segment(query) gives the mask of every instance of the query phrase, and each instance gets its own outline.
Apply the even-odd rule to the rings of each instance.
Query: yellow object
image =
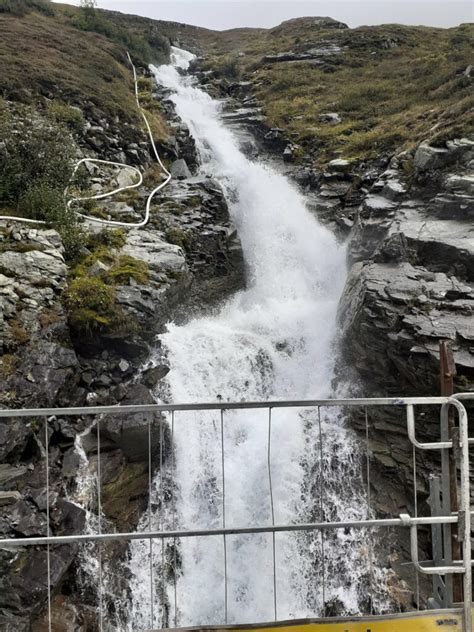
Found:
[[[437,611],[408,613],[393,615],[352,618],[339,618],[331,620],[325,619],[290,621],[257,625],[242,625],[221,627],[217,626],[206,628],[192,628],[195,630],[199,629],[203,632],[210,630],[217,632],[221,630],[227,632],[370,632],[462,632],[462,617],[459,611]]]

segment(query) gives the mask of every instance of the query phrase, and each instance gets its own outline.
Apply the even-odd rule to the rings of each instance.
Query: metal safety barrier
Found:
[[[231,535],[258,534],[266,533],[272,535],[274,620],[278,619],[276,551],[275,533],[321,532],[323,583],[324,596],[324,532],[337,529],[398,528],[409,531],[411,556],[416,576],[418,609],[420,605],[418,573],[436,577],[437,596],[441,595],[441,606],[462,614],[464,632],[471,632],[472,581],[471,529],[469,447],[474,441],[468,437],[468,416],[462,400],[474,398],[474,394],[461,394],[453,397],[390,398],[240,402],[236,403],[156,404],[124,406],[94,406],[79,408],[59,408],[0,410],[0,418],[44,418],[44,441],[46,508],[46,536],[0,539],[0,548],[46,546],[46,556],[48,625],[51,632],[51,570],[50,547],[63,544],[93,542],[98,543],[98,629],[102,630],[104,625],[101,544],[112,541],[150,540],[150,580],[151,616],[150,627],[154,628],[152,544],[154,540],[177,540],[182,538],[219,536],[223,538],[225,624],[228,624],[228,596],[227,537]],[[319,426],[321,469],[322,453],[321,408],[362,409],[365,413],[366,471],[368,517],[372,514],[369,425],[369,408],[389,407],[405,411],[407,437],[412,445],[414,515],[403,514],[389,518],[342,521],[338,522],[324,521],[323,511],[319,522],[277,524],[275,520],[272,474],[272,412],[278,409],[315,409]],[[118,533],[104,533],[102,527],[101,470],[101,421],[104,415],[132,415],[138,413],[170,413],[171,444],[173,444],[176,412],[218,411],[220,416],[221,461],[222,475],[222,526],[218,528],[192,529],[176,527],[176,512],[173,508],[173,528],[165,530],[162,521],[159,529],[152,529],[151,505],[153,476],[152,451],[152,427],[156,420],[150,418],[148,422],[149,518],[149,530]],[[49,428],[51,417],[96,416],[95,429],[97,440],[97,532],[89,534],[76,534],[57,536],[51,533],[50,520],[50,493]],[[272,523],[264,525],[235,528],[226,525],[226,499],[224,429],[226,411],[268,409],[267,470]],[[432,500],[437,509],[429,516],[418,516],[417,468],[416,451],[436,451],[441,453],[441,485],[432,486]],[[422,442],[416,437],[416,407],[440,407],[440,441]],[[434,541],[442,541],[442,548],[434,553],[432,562],[420,562],[418,548],[418,530],[420,526],[431,526]],[[460,499],[458,512],[451,511],[448,475],[449,464],[446,456],[453,452],[460,471]],[[462,576],[463,603],[452,603],[452,580],[453,576]],[[450,545],[453,527],[457,528],[457,537],[462,546],[462,558],[453,560]],[[176,553],[174,563],[174,621],[177,628]],[[455,432],[450,435],[447,429],[448,418],[454,411],[456,416]],[[163,426],[160,422],[160,476],[163,468]],[[174,454],[171,450],[171,474],[175,472]],[[319,498],[323,497],[323,480]],[[432,607],[439,607],[439,601]]]

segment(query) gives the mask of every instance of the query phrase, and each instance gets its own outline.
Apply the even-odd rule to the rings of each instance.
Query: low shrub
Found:
[[[13,337],[18,344],[21,345],[25,344],[31,339],[27,331],[20,321],[15,319],[10,322],[10,326]]]
[[[37,10],[47,15],[54,15],[53,9],[51,6],[50,0],[0,0],[0,13],[7,13],[18,16],[22,16],[33,10]]]
[[[151,63],[164,63],[169,60],[170,46],[168,39],[151,30],[147,33],[137,34],[128,29],[123,27],[116,23],[99,10],[92,7],[85,7],[81,11],[72,21],[74,27],[81,30],[95,32],[105,36],[109,39],[126,47],[127,49],[137,62],[145,66]]]
[[[53,189],[64,190],[68,184],[72,173],[72,167],[75,156],[75,148],[69,133],[60,125],[49,125],[35,120],[35,124],[21,134],[16,133],[11,123],[6,135],[2,140],[4,144],[4,150],[0,154],[0,200],[7,202],[17,202],[25,190],[35,182],[47,183]]]
[[[57,122],[65,125],[74,132],[79,133],[83,131],[85,122],[83,114],[80,109],[57,100],[53,100],[48,103],[47,107],[47,111],[50,117]]]
[[[54,188],[47,182],[39,181],[29,186],[19,200],[19,205],[25,216],[45,221],[48,226],[57,230],[61,237],[65,250],[65,256],[68,261],[73,262],[77,260],[85,244],[85,233],[74,210],[66,208],[64,196],[61,190]]]

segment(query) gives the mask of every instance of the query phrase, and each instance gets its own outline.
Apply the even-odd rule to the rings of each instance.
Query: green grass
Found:
[[[471,61],[474,30],[471,24],[449,29],[390,25],[318,32],[297,21],[282,28],[254,34],[254,38],[240,49],[243,55],[210,49],[203,64],[204,69],[225,66],[231,58],[238,66],[236,71],[242,80],[252,80],[269,126],[282,128],[293,141],[302,145],[305,150],[317,151],[315,162],[319,167],[338,156],[354,159],[372,159],[379,155],[413,147],[422,140],[427,138],[440,145],[447,139],[473,132],[473,113],[472,80],[462,74]],[[262,61],[265,56],[290,50],[303,51],[331,41],[341,47],[342,52],[322,65],[313,65],[306,62],[270,64]],[[339,112],[343,122],[335,126],[321,123],[319,117],[323,112]]]
[[[140,119],[134,96],[132,79],[126,56],[126,48],[96,33],[79,31],[66,21],[40,13],[32,12],[21,17],[9,14],[0,14],[0,56],[2,60],[2,71],[0,75],[0,93],[6,99],[42,107],[46,97],[67,105],[77,106],[89,116],[113,118],[118,116],[121,122],[136,122]]]
[[[116,262],[107,273],[107,278],[111,280],[113,283],[122,284],[126,284],[132,279],[139,284],[147,284],[149,277],[149,268],[145,261],[139,260],[127,255],[121,255]]]
[[[169,52],[169,40],[180,42],[183,47],[204,53],[203,69],[213,69],[216,79],[252,81],[269,125],[283,128],[290,139],[302,146],[301,158],[311,150],[316,166],[322,166],[334,157],[366,159],[413,147],[423,139],[442,145],[448,138],[469,134],[473,124],[472,80],[462,74],[472,61],[473,25],[447,29],[393,25],[340,29],[331,24],[315,25],[313,19],[292,20],[272,29],[237,29],[221,32],[102,10],[85,12],[76,7],[37,0],[0,0],[0,55],[2,59],[0,93],[5,98],[42,107],[55,120],[80,133],[80,112],[70,106],[78,106],[87,118],[115,118],[142,127],[141,117],[136,107],[126,55],[128,48],[139,65],[166,62]],[[341,47],[340,54],[326,58],[322,66],[305,63],[270,63],[263,61],[266,56],[291,50],[302,52],[330,43]],[[140,77],[139,88],[141,100],[148,113],[155,137],[160,140],[170,134],[158,104],[152,97],[153,81]],[[342,116],[342,124],[334,126],[321,123],[319,114],[335,111]],[[4,124],[0,98],[0,134]],[[17,16],[11,7],[24,7]]]
[[[65,300],[70,326],[75,334],[91,337],[100,332],[125,332],[134,330],[136,323],[125,316],[123,310],[116,300],[116,288],[120,285],[128,284],[132,278],[138,284],[147,284],[149,276],[149,267],[145,262],[119,252],[126,242],[125,230],[105,230],[88,237],[87,243],[88,253],[71,270],[69,276],[69,288]],[[90,273],[91,268],[98,260],[108,268],[99,275],[92,277]]]
[[[22,16],[32,11],[39,11],[47,15],[53,15],[54,13],[50,0],[0,0],[0,13],[6,13],[18,16]]]
[[[139,31],[132,29],[116,20],[112,12],[91,8],[74,9],[59,14],[68,20],[71,25],[80,30],[97,33],[126,48],[137,63],[145,66],[150,63],[165,63],[169,60],[170,46],[168,39],[164,37],[149,25],[148,29],[144,28]]]
[[[115,287],[106,284],[103,280],[97,278],[83,277],[78,277],[71,282],[66,297],[66,302],[70,324],[75,331],[90,334],[113,324],[116,318],[115,297]]]

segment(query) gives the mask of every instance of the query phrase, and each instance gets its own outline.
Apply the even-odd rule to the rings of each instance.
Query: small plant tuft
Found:
[[[114,321],[115,291],[114,287],[106,284],[103,280],[96,278],[84,277],[80,277],[73,280],[70,285],[66,298],[66,304],[68,311],[69,321],[73,329],[81,333],[91,334],[111,325]]]
[[[127,255],[121,255],[117,262],[107,273],[107,277],[115,283],[123,284],[127,283],[132,279],[140,284],[147,284],[149,277],[149,268],[145,261],[139,260]]]
[[[166,231],[166,238],[168,242],[179,246],[184,249],[191,247],[193,240],[192,234],[188,231],[185,231],[179,228],[171,228]]]
[[[20,363],[20,359],[16,356],[12,354],[3,354],[0,358],[0,377],[3,379],[13,376],[15,374]]]

